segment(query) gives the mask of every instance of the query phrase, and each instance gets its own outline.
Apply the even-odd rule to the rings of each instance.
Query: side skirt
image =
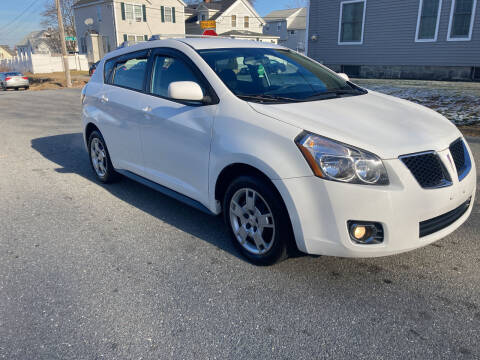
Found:
[[[179,201],[205,213],[213,216],[217,216],[212,212],[205,206],[199,202],[168,188],[126,170],[116,170],[117,172],[126,177],[134,181],[138,182],[159,192],[163,194]]]

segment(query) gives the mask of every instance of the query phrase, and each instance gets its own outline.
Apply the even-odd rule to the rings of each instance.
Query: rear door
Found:
[[[116,58],[107,61],[105,67],[105,84],[98,97],[99,107],[102,111],[98,114],[101,118],[102,131],[108,147],[115,168],[128,170],[143,176],[143,172],[139,126],[143,116],[140,110],[140,98],[144,92],[147,69],[148,50],[132,53]]]
[[[200,85],[204,93],[216,100],[216,95],[200,71],[187,56],[180,52],[172,49],[156,49],[151,56],[151,64],[147,84],[147,94],[142,99],[143,119],[140,126],[140,130],[143,148],[145,177],[202,203],[208,206],[208,178],[210,147],[214,117],[217,107],[215,100],[209,106],[198,102],[185,102],[168,98],[168,86],[174,81],[194,81]]]

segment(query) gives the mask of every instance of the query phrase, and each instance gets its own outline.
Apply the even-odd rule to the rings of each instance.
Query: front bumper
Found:
[[[307,253],[347,257],[373,257],[390,255],[407,251],[427,245],[448,235],[464,223],[470,214],[473,206],[476,188],[476,171],[471,151],[472,167],[468,175],[461,182],[455,175],[451,186],[435,189],[423,189],[417,182],[406,166],[398,159],[384,161],[391,185],[385,186],[356,185],[324,180],[313,176],[278,180],[273,181],[282,195],[290,215],[297,244],[300,250]],[[347,224],[348,220],[380,222],[384,229],[384,241],[380,244],[361,245],[353,242],[348,233]],[[419,230],[419,223],[447,213],[466,202],[471,197],[470,206],[464,214],[451,224],[429,235],[420,237]],[[438,153],[442,157],[446,157],[448,150]]]

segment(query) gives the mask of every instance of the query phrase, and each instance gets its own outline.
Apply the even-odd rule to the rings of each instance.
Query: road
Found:
[[[246,262],[231,245],[221,218],[209,216],[126,179],[112,185],[102,185],[95,181],[82,143],[79,90],[0,92],[0,359],[17,359],[361,359],[467,359],[480,358],[480,208],[478,201],[468,222],[450,236],[430,246],[401,255],[374,259],[346,259],[330,257],[300,256],[271,267],[256,267]],[[469,138],[475,157],[480,160],[480,139]]]

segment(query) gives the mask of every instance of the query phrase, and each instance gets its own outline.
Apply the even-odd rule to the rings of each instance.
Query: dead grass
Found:
[[[480,125],[476,124],[477,125],[470,125],[462,126],[458,126],[459,130],[461,131],[464,136],[471,136],[480,137]]]
[[[57,73],[38,74],[24,73],[29,78],[30,82],[30,89],[33,90],[60,89],[66,87],[65,76],[64,72],[55,72]],[[71,71],[72,85],[73,88],[82,88],[89,80],[88,71]]]

